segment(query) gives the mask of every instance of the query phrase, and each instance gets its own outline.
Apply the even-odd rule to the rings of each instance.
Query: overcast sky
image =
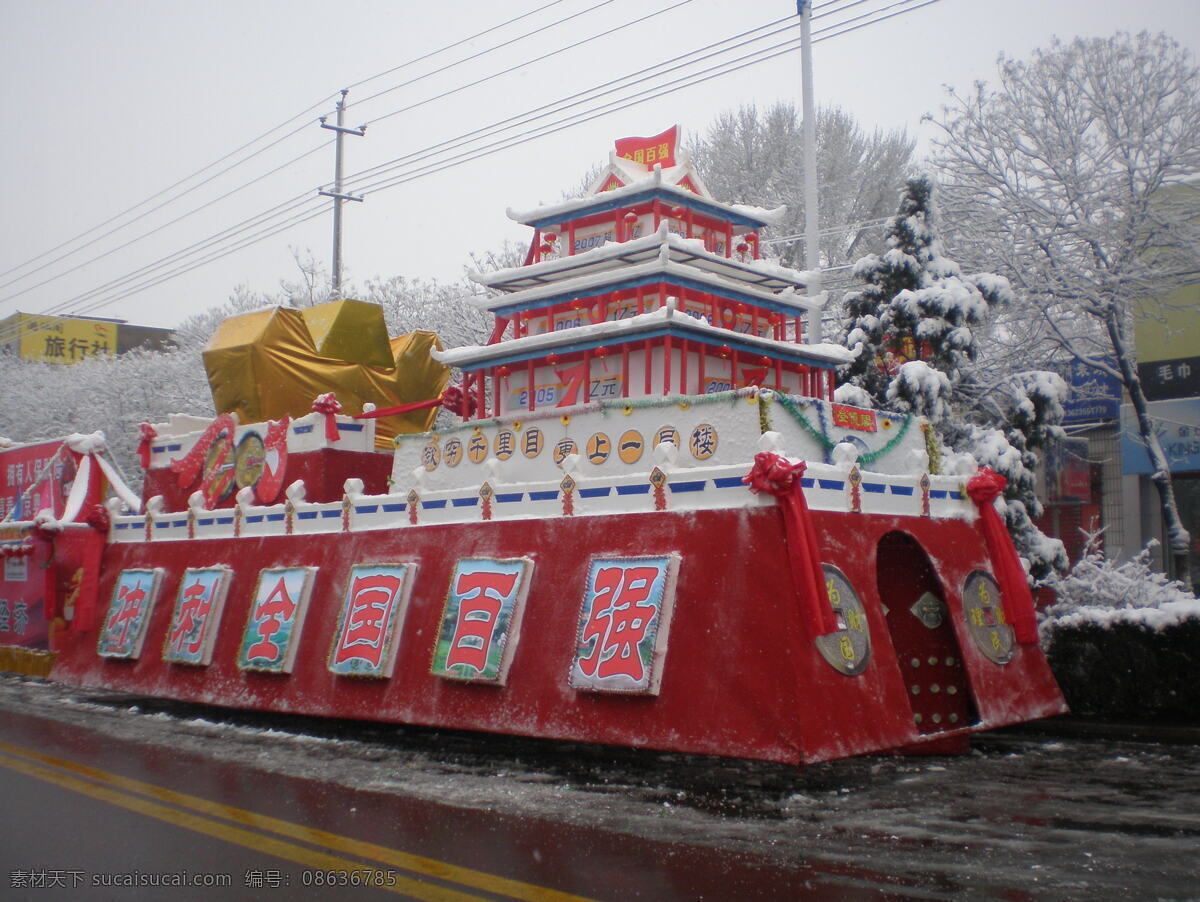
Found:
[[[166,326],[223,301],[238,284],[269,293],[297,274],[293,249],[329,265],[332,217],[328,212],[138,293],[130,289],[184,267],[194,256],[122,281],[210,238],[201,256],[211,256],[288,218],[316,212],[315,190],[333,179],[332,134],[316,125],[340,88],[351,87],[347,125],[369,124],[366,136],[346,139],[347,175],[398,161],[379,178],[411,174],[429,148],[796,13],[794,0],[539,0],[414,2],[286,0],[109,0],[0,0],[4,52],[0,61],[9,135],[0,147],[5,186],[0,251],[0,315],[61,309]],[[456,280],[471,253],[529,236],[504,215],[507,206],[523,209],[556,200],[623,135],[651,135],[677,122],[687,131],[703,131],[716,113],[746,102],[800,101],[798,50],[775,58],[437,172],[373,191],[345,208],[344,263],[349,281],[392,275]],[[943,87],[992,78],[998,53],[1020,58],[1057,37],[1106,36],[1118,30],[1166,31],[1194,53],[1200,52],[1200,21],[1195,0],[938,0],[914,10],[923,0],[815,0],[814,32],[885,7],[902,15],[816,43],[814,84],[818,102],[844,106],[867,127],[904,128],[928,140],[919,118],[943,103]],[[794,29],[625,90],[624,96],[797,36]],[[196,178],[60,250],[43,254],[203,170]],[[246,150],[211,169],[204,168],[268,132],[250,151],[283,139],[224,175],[221,169],[246,157]],[[429,59],[424,55],[483,31],[482,35]],[[248,221],[271,210],[282,214],[254,225]],[[245,231],[216,241],[225,230],[244,225]],[[502,29],[487,29],[546,6]],[[661,14],[590,40],[659,10]],[[476,53],[477,59],[428,75]],[[490,139],[510,138],[532,123]]]

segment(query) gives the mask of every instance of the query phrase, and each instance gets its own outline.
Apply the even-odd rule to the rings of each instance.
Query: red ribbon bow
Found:
[[[318,396],[314,401],[312,407],[313,412],[320,413],[325,416],[325,438],[331,443],[337,442],[340,436],[336,420],[336,415],[344,410],[334,394],[330,392]]]
[[[142,422],[139,426],[140,436],[140,440],[137,451],[141,465],[144,470],[149,469],[151,458],[151,445],[153,441],[157,436],[157,432],[149,422]]]

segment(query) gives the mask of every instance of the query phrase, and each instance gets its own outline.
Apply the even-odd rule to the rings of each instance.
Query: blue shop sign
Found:
[[[1172,472],[1184,472],[1200,470],[1200,398],[1149,402],[1149,411],[1155,423],[1156,431]],[[1141,439],[1131,404],[1121,406],[1121,438],[1122,472],[1127,475],[1149,475],[1153,472],[1147,451]]]
[[[1064,405],[1064,424],[1073,425],[1084,423],[1113,422],[1118,418],[1122,395],[1122,386],[1120,380],[1106,372],[1091,367],[1075,359],[1069,365],[1066,378],[1070,388],[1070,395]],[[1115,367],[1115,361],[1105,361]]]

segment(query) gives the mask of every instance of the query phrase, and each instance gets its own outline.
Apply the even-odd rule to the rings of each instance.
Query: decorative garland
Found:
[[[828,437],[823,405],[817,404],[818,416],[820,420],[820,431],[812,426],[802,412],[793,401],[781,394],[775,394],[775,398],[795,419],[805,432],[818,443],[828,464],[830,457],[830,453],[836,443]],[[904,438],[914,419],[913,415],[904,415],[903,422],[895,435],[883,446],[877,450],[860,454],[857,461],[863,465],[868,465],[891,452]],[[930,472],[936,472],[933,468],[934,459],[931,454],[930,463]]]
[[[926,422],[921,425],[925,440],[926,450],[928,457],[928,471],[930,474],[937,475],[941,473],[941,456],[940,447],[934,430],[930,424]]]
[[[633,410],[677,405],[684,409],[699,404],[728,402],[732,405],[745,398],[758,395],[759,388],[753,387],[695,396],[678,395],[663,397],[622,399],[615,401],[603,400],[570,408],[572,414],[564,414],[557,408],[526,413],[515,420],[524,423],[559,418],[565,426],[570,423],[570,415],[598,411],[604,416],[615,410],[628,416]],[[392,441],[397,447],[402,441],[416,439],[427,439],[429,435],[436,433],[440,435],[489,427],[509,426],[514,419],[514,415],[508,415],[502,418],[492,418],[461,423],[425,433],[398,434]]]

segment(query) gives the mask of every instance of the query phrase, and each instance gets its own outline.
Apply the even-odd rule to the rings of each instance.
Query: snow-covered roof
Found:
[[[705,197],[672,183],[665,175],[660,165],[656,164],[650,175],[622,187],[524,211],[506,210],[510,219],[537,228],[543,228],[585,215],[624,207],[656,196],[670,199],[674,203],[730,221],[736,226],[755,229],[780,222],[787,210],[783,206],[770,210],[759,207],[737,204],[727,204]]]
[[[554,351],[606,346],[619,342],[639,340],[667,332],[688,334],[689,339],[716,346],[723,345],[752,353],[770,353],[799,362],[829,367],[849,363],[855,355],[844,347],[833,344],[800,344],[731,331],[677,311],[673,302],[664,307],[651,312],[619,320],[603,322],[509,340],[489,345],[474,345],[432,352],[435,359],[446,365],[467,368],[498,363],[540,358]]]
[[[655,164],[649,165],[618,156],[615,151],[610,151],[609,162],[602,170],[589,188],[588,194],[595,195],[601,193],[601,189],[615,176],[625,186],[647,179],[654,170]],[[686,179],[694,186],[698,195],[711,201],[713,197],[695,167],[690,154],[685,150],[680,150],[677,155],[679,160],[675,165],[668,167],[661,167],[663,181],[668,184],[677,185]]]
[[[765,260],[741,261],[706,251],[702,239],[689,239],[670,233],[665,222],[656,233],[626,242],[609,242],[586,252],[484,274],[473,272],[469,275],[474,281],[493,289],[505,292],[514,292],[538,286],[559,283],[593,273],[624,268],[652,260],[666,248],[670,260],[716,274],[735,281],[772,291],[779,291],[789,288],[804,288],[809,280],[809,274]]]
[[[671,244],[662,243],[646,262],[595,271],[560,281],[537,285],[498,297],[469,299],[471,304],[500,315],[543,308],[562,302],[606,293],[613,290],[664,281],[697,291],[717,293],[724,297],[788,315],[819,311],[824,301],[809,298],[790,286],[777,293],[759,288],[749,280],[738,280],[726,274],[709,271],[690,263],[679,262],[671,257]]]

